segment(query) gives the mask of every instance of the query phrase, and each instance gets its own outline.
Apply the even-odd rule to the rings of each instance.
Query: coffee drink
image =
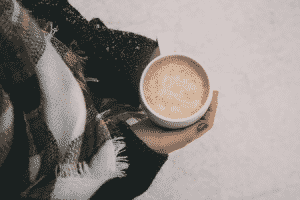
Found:
[[[164,57],[158,60],[151,65],[144,79],[143,87],[144,95],[147,103],[152,110],[166,118],[175,119],[183,119],[191,116],[200,110],[207,100],[209,88],[207,81],[207,77],[201,66],[193,60],[184,56],[175,55]]]

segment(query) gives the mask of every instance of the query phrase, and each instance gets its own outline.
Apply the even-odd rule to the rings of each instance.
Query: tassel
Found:
[[[51,194],[51,198],[68,199],[88,199],[107,181],[114,178],[120,177],[124,177],[125,173],[124,171],[128,168],[129,164],[128,164],[125,156],[121,157],[118,157],[118,154],[125,151],[126,144],[121,137],[107,141],[99,153],[95,156],[99,156],[100,160],[96,158],[93,164],[96,164],[95,168],[90,168],[90,166],[85,162],[79,164],[78,168],[74,168],[74,165],[68,163],[68,164],[59,165],[56,170],[56,174],[57,180],[55,184],[55,189]],[[101,165],[101,159],[112,159],[104,156],[112,153],[116,156],[115,163],[105,163],[105,160],[103,165]],[[108,167],[107,170],[103,169],[100,173],[94,170],[99,166],[100,163],[100,167]],[[113,145],[113,149],[111,149],[110,145]],[[112,150],[114,152],[107,152]],[[107,160],[109,162],[112,160]]]
[[[125,150],[126,145],[124,141],[123,142],[124,138],[122,137],[118,137],[113,139],[112,139],[115,147],[116,163],[116,175],[118,175],[118,177],[125,177],[126,175],[125,170],[128,169],[129,165],[127,158],[127,156],[117,156],[120,154],[124,152]]]

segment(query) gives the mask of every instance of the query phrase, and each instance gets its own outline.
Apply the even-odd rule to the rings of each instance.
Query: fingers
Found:
[[[204,115],[200,120],[198,123],[203,124],[207,124],[209,129],[210,128],[211,128],[214,122],[214,120],[218,104],[218,97],[219,93],[218,91],[214,91],[213,94],[212,100],[210,105],[208,109]]]
[[[211,129],[214,123],[218,102],[218,96],[219,92],[218,91],[214,91],[211,103],[206,113],[205,114],[198,122],[191,126],[183,130],[183,132],[188,132],[192,134],[186,134],[188,135],[186,138],[187,144],[191,143],[191,142],[205,134],[207,131]]]
[[[206,130],[212,128],[213,125],[216,112],[218,103],[218,96],[219,92],[218,91],[214,91],[211,103],[208,109],[204,115],[199,121],[192,125],[188,127],[181,130],[181,129],[176,130],[172,131],[173,133],[176,132],[188,131],[193,130],[194,132],[196,126],[198,134],[199,132],[208,131]]]
[[[206,124],[200,124],[199,126],[198,124],[197,131],[198,133],[201,132],[205,131],[208,127],[208,125]]]
[[[211,129],[213,125],[218,103],[218,96],[219,92],[214,90],[211,103],[207,111],[203,117],[199,121],[192,125],[183,129],[168,130],[164,130],[164,129],[153,124],[153,123],[149,118],[142,121],[130,127],[133,132],[143,141],[151,148],[155,150],[162,151],[166,153],[170,153],[183,147],[200,137],[204,134],[210,129]]]

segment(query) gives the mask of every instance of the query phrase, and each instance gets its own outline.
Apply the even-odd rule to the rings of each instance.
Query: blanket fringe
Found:
[[[124,141],[124,137],[118,137],[113,139],[112,140],[112,141],[115,147],[116,163],[116,171],[118,175],[119,173],[118,177],[122,177],[126,176],[125,170],[129,167],[129,162],[128,164],[127,156],[118,156],[125,151],[126,143]]]

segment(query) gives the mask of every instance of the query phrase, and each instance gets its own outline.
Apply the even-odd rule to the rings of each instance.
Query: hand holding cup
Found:
[[[141,77],[139,89],[140,89],[140,98],[143,110],[144,110],[153,122],[160,126],[173,129],[182,128],[191,125],[201,118],[209,107],[212,97],[212,90],[209,76],[203,67],[199,63],[197,58],[186,53],[175,51],[174,46],[174,33],[167,32],[159,35],[158,41],[159,47],[154,53],[152,60],[144,70]],[[160,52],[161,55],[157,56]]]
[[[142,140],[152,149],[160,153],[168,154],[184,147],[195,140],[203,135],[213,127],[218,104],[218,96],[219,92],[214,90],[212,100],[210,105],[205,114],[195,123],[190,126],[184,128],[178,129],[169,129],[156,125],[153,121],[148,118],[137,123],[131,126],[131,130],[133,130],[136,135]]]

